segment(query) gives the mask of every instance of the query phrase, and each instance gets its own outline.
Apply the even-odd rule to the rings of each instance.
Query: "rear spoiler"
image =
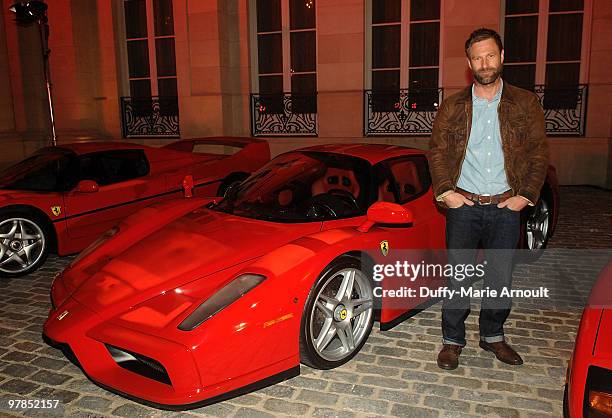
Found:
[[[168,149],[187,152],[192,152],[194,145],[198,144],[223,145],[243,148],[251,144],[264,143],[267,141],[248,137],[207,137],[203,138],[198,138],[181,140],[173,142],[162,147],[164,149]]]

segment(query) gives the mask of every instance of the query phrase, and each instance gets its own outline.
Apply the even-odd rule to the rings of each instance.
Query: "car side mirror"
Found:
[[[93,193],[98,192],[99,188],[99,186],[97,182],[93,180],[80,180],[76,187],[76,191],[82,193]]]
[[[413,215],[411,211],[396,203],[384,202],[376,202],[368,208],[367,215],[367,220],[357,229],[361,232],[367,232],[376,224],[399,225],[403,225],[408,226],[413,223]]]

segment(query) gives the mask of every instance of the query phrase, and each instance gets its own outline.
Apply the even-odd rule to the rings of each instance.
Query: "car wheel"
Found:
[[[344,364],[357,354],[366,341],[373,325],[373,294],[371,281],[356,258],[345,256],[334,261],[321,275],[312,289],[305,305],[301,323],[300,342],[300,354],[302,363],[317,369],[331,369]]]
[[[534,207],[528,212],[524,225],[524,255],[522,258],[526,261],[535,261],[541,256],[548,243],[551,231],[552,213],[552,206],[551,199],[544,193]]]
[[[0,216],[0,276],[7,277],[15,277],[25,275],[39,268],[45,260],[48,254],[49,242],[44,223],[35,217],[29,214],[5,214]]]

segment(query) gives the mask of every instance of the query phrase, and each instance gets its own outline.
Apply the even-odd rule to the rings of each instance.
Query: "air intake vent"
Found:
[[[124,350],[120,348],[105,344],[105,345],[112,357],[120,367],[147,378],[169,385],[172,385],[166,370],[162,364],[155,360],[146,356]]]

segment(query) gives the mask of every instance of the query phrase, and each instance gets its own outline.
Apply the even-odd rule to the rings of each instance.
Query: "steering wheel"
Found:
[[[359,204],[358,204],[356,199],[352,193],[346,190],[342,189],[332,189],[327,192],[327,194],[328,194],[339,197],[345,201],[346,202],[347,200],[355,211],[360,211],[360,209]]]
[[[317,218],[325,215],[326,214],[333,218],[337,218],[341,215],[343,215],[361,211],[355,197],[350,192],[340,189],[332,189],[326,193],[322,193],[314,196],[310,199],[310,208],[307,216]]]

